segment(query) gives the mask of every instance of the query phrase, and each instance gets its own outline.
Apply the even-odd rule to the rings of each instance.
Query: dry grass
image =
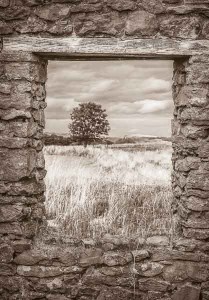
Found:
[[[158,234],[172,235],[174,227],[171,212],[171,200],[172,196],[171,191],[170,175],[171,169],[171,148],[167,142],[160,150],[146,151],[139,145],[132,145],[107,148],[103,147],[94,147],[90,146],[85,149],[81,146],[49,146],[45,148],[45,155],[47,172],[46,183],[47,188],[46,197],[46,208],[48,217],[54,225],[62,229],[62,231],[73,236],[81,238],[90,237],[98,237],[106,233],[117,234],[121,234],[125,236],[136,235],[142,237]]]

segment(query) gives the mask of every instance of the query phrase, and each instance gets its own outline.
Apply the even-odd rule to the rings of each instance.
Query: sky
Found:
[[[116,60],[114,61],[50,61],[48,67],[47,93],[46,124],[45,132],[68,133],[68,126],[72,109],[80,103],[89,102],[89,101],[101,104],[106,110],[111,128],[110,136],[120,137],[127,136],[171,136],[171,121],[173,109],[173,104],[171,88],[172,83],[173,61],[145,60]]]

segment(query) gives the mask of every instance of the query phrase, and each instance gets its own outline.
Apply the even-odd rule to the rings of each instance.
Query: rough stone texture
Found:
[[[35,55],[31,45],[26,38],[24,46],[29,50],[15,48],[9,53],[4,51],[5,43],[0,40],[0,120],[0,298],[4,300],[22,299],[28,300],[32,299],[65,300],[69,299],[88,300],[117,300],[122,299],[158,300],[209,299],[209,186],[209,55],[208,50],[209,24],[209,0],[119,0],[115,1],[105,0],[0,0],[0,34],[5,42],[5,37],[15,38],[30,36],[42,38],[50,38],[57,42],[59,49],[65,49],[60,55],[72,55],[73,46],[82,47],[81,54],[88,54],[95,47],[94,53],[100,49],[100,55],[105,51],[114,54],[121,50],[124,55],[137,54],[134,49],[142,49],[146,55],[174,59],[173,94],[175,109],[172,123],[173,145],[173,171],[172,180],[174,197],[173,212],[178,220],[179,236],[173,243],[166,236],[154,236],[147,239],[139,239],[135,241],[119,236],[106,235],[99,241],[88,240],[69,244],[49,234],[51,240],[42,237],[42,244],[38,246],[34,243],[34,238],[45,225],[44,208],[44,164],[42,135],[44,126],[46,63],[43,57]],[[45,52],[51,52],[50,39],[43,42]],[[106,45],[102,39],[91,39],[91,43],[84,40],[90,37],[98,38],[103,37],[108,41]],[[60,37],[67,38],[68,44],[64,45],[60,42]],[[84,38],[72,42],[69,37]],[[186,54],[192,57],[179,58]]]

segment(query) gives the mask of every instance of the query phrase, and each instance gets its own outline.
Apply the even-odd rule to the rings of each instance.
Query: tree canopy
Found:
[[[74,108],[70,116],[71,120],[69,127],[70,133],[73,139],[79,142],[84,144],[85,147],[94,141],[104,138],[104,136],[108,135],[110,128],[109,121],[108,123],[106,111],[100,104],[98,104],[91,102],[87,103],[81,103],[78,107]]]

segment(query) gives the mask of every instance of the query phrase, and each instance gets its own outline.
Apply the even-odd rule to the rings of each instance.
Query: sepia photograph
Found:
[[[0,300],[209,300],[209,0],[0,0]]]
[[[106,233],[127,236],[147,237],[154,234],[173,236],[174,222],[170,213],[172,200],[171,185],[171,121],[173,106],[171,89],[172,75],[172,61],[154,61],[119,60],[121,61],[63,62],[50,62],[48,68],[46,122],[44,138],[45,143],[44,152],[47,172],[46,179],[46,209],[49,226],[59,227],[64,232],[75,237],[85,238],[89,237],[98,238]]]

